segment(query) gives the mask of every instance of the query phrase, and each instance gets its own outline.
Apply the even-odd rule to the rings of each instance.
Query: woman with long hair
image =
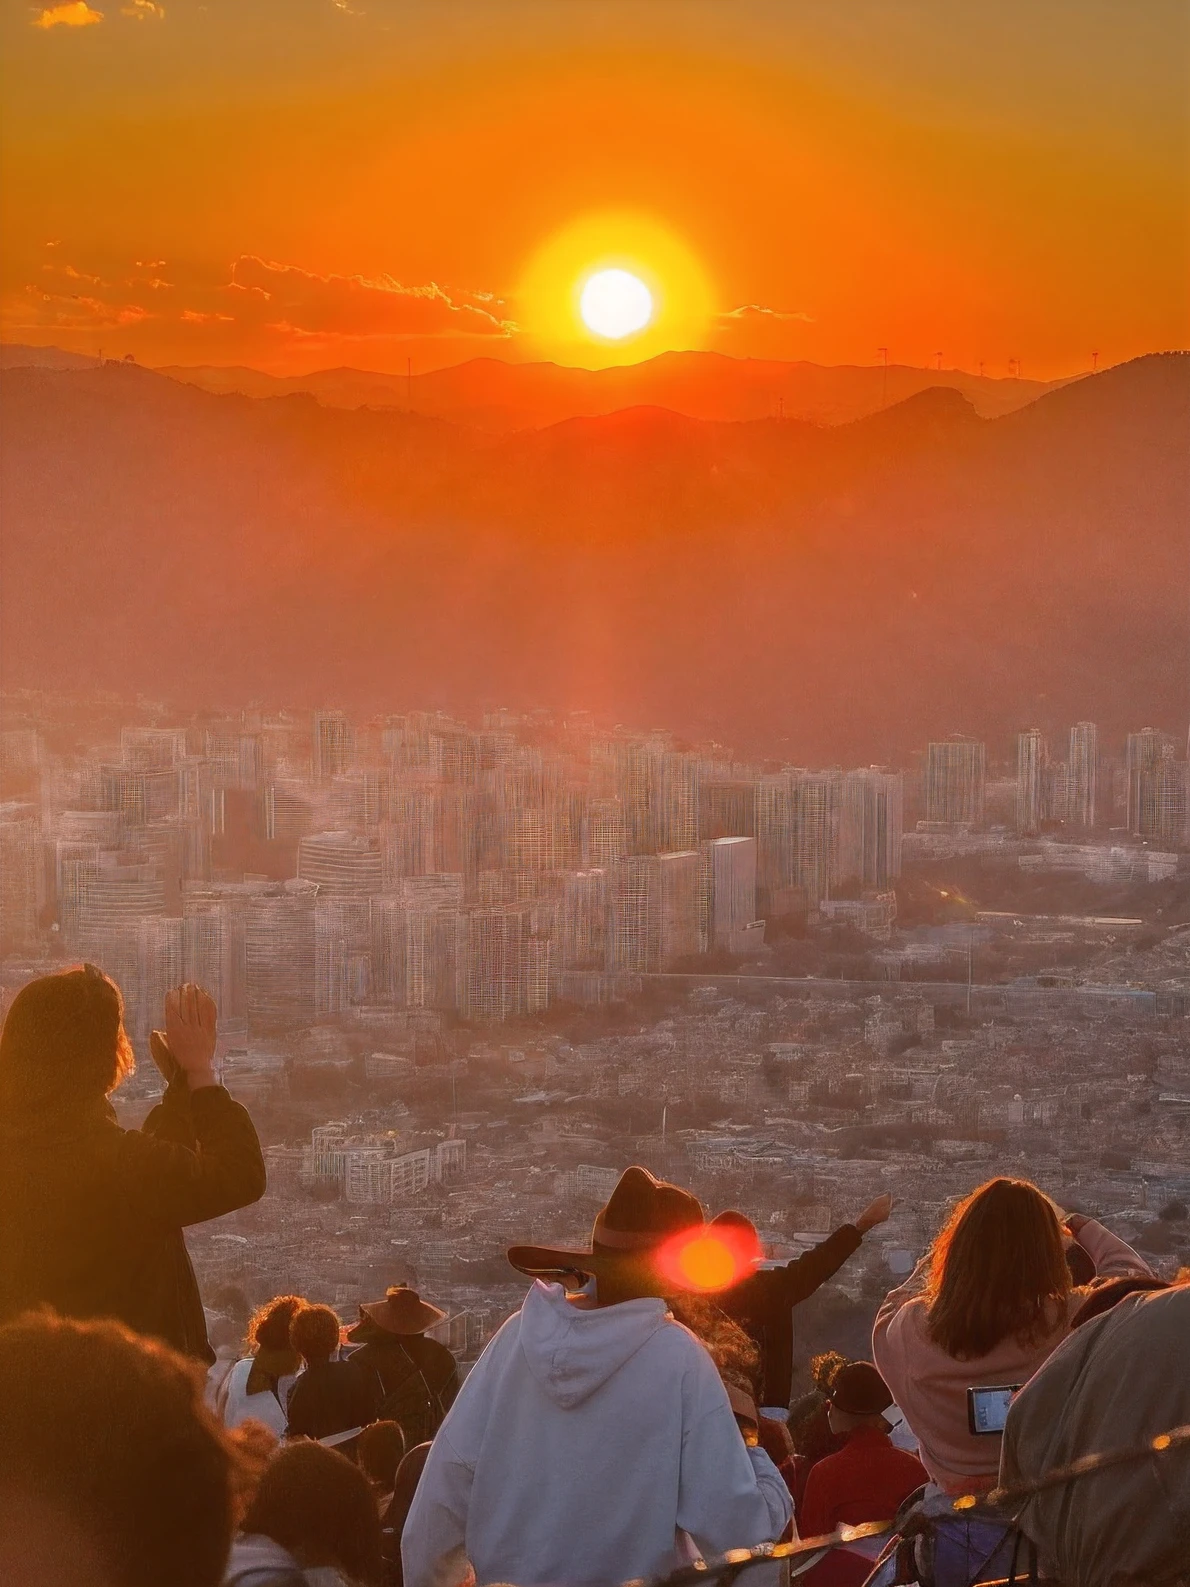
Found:
[[[245,1109],[219,1084],[215,1072],[216,1006],[201,988],[188,984],[166,995],[164,1033],[154,1033],[153,1055],[167,1081],[166,1094],[139,1131],[121,1129],[107,1098],[133,1068],[133,1054],[123,1023],[123,1002],[117,985],[92,965],[32,980],[16,995],[5,1018],[0,1047],[0,1321],[42,1305],[68,1316],[114,1318],[208,1363],[213,1362],[201,1300],[182,1234],[183,1227],[220,1216],[257,1200],[265,1189],[265,1170],[257,1134]]]
[[[1074,1315],[1087,1295],[1086,1287],[1073,1287],[1065,1242],[1073,1239],[1090,1260],[1098,1277],[1150,1272],[1142,1258],[1095,1220],[1077,1215],[1064,1218],[1046,1195],[1030,1182],[998,1177],[979,1187],[955,1207],[934,1243],[909,1280],[889,1294],[878,1312],[873,1333],[873,1357],[918,1439],[921,1459],[936,1486],[952,1494],[993,1487],[1000,1466],[1000,1434],[970,1432],[967,1388],[1023,1386],[1069,1332]]]

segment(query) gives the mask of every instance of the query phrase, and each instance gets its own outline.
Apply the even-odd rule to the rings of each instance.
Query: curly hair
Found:
[[[759,1392],[761,1381],[761,1357],[759,1348],[743,1328],[720,1309],[710,1297],[690,1294],[671,1299],[670,1306],[672,1315],[698,1337],[710,1354],[723,1381],[755,1399]]]
[[[247,1325],[245,1342],[249,1348],[283,1350],[290,1347],[290,1326],[294,1316],[308,1303],[301,1297],[289,1294],[276,1296],[262,1304],[253,1314]]]

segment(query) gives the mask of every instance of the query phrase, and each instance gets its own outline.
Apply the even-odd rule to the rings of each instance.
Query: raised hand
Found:
[[[862,1234],[887,1221],[895,1204],[891,1193],[884,1193],[869,1204],[855,1220],[854,1227]]]
[[[191,1090],[215,1084],[214,1065],[217,1036],[217,1012],[215,1002],[205,990],[193,983],[186,983],[167,993],[165,1001],[166,1043],[170,1053],[186,1077]]]

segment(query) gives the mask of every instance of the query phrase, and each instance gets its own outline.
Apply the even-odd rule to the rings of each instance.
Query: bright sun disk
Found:
[[[652,318],[654,306],[651,291],[639,277],[624,269],[610,268],[597,271],[588,278],[582,288],[579,305],[582,321],[592,333],[610,340],[620,340],[645,328]]]

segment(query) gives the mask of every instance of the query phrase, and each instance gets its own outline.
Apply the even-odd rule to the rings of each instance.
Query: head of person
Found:
[[[406,1452],[405,1438],[400,1424],[393,1420],[379,1420],[364,1427],[357,1440],[356,1455],[359,1467],[377,1493],[388,1494],[393,1491],[397,1470]]]
[[[293,1314],[289,1327],[289,1340],[292,1347],[308,1365],[317,1365],[329,1360],[340,1345],[340,1320],[332,1309],[324,1305],[303,1305]]]
[[[1071,1293],[1071,1276],[1065,1258],[1062,1230],[1054,1204],[1033,1183],[998,1177],[984,1184],[956,1206],[934,1244],[926,1293],[929,1335],[947,1354],[958,1360],[982,1358],[1009,1336],[1026,1345],[1037,1342],[1053,1329],[1058,1311]]]
[[[123,998],[115,983],[92,965],[37,978],[22,988],[13,1000],[0,1033],[0,1114],[16,1117],[49,1116],[72,1112],[101,1101],[134,1070],[134,1055],[123,1024]]]
[[[263,1474],[242,1524],[243,1533],[267,1537],[288,1551],[303,1569],[329,1568],[338,1570],[357,1583],[370,1584],[380,1581],[382,1537],[374,1495],[361,1471],[344,1455],[313,1442],[299,1441],[282,1447]]]
[[[79,1322],[39,1311],[0,1327],[0,1581],[39,1587],[217,1587],[225,1568],[233,1527],[233,1456],[229,1441],[203,1401],[203,1371],[160,1343],[144,1339],[114,1322]]]
[[[290,1341],[290,1328],[295,1315],[307,1304],[302,1298],[294,1295],[281,1295],[271,1299],[258,1308],[249,1321],[246,1336],[246,1343],[251,1354],[261,1351],[286,1352],[292,1348]]]
[[[700,1236],[706,1228],[702,1206],[689,1191],[657,1179],[641,1166],[625,1169],[607,1202],[596,1217],[588,1250],[516,1245],[507,1252],[510,1265],[531,1276],[580,1283],[593,1277],[600,1307],[646,1297],[666,1297],[702,1286],[688,1282],[668,1256],[677,1252],[682,1241]]]
[[[846,1436],[862,1428],[886,1432],[887,1428],[883,1413],[893,1404],[893,1395],[874,1364],[866,1361],[849,1362],[837,1372],[832,1383],[828,1405],[828,1421],[831,1432],[838,1436]]]

